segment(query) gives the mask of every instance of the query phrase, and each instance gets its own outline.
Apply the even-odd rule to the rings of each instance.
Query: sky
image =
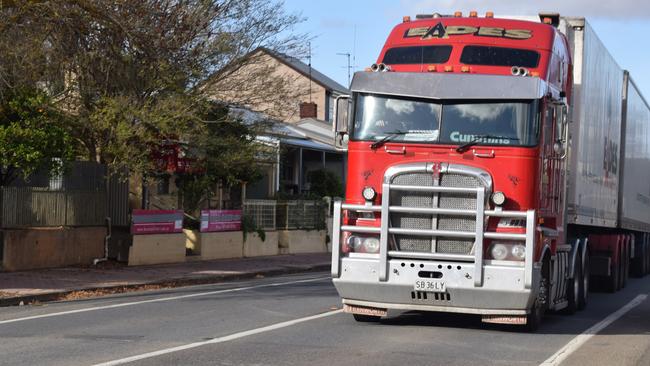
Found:
[[[284,0],[284,6],[288,12],[301,14],[305,20],[294,29],[301,33],[308,33],[311,38],[312,66],[343,85],[348,86],[347,57],[336,53],[351,53],[350,62],[354,71],[362,70],[374,63],[391,29],[402,21],[402,16],[409,15],[414,19],[416,14],[434,13],[451,14],[458,9],[467,15],[470,10],[477,10],[480,16],[491,10],[497,15],[535,15],[541,12],[556,12],[568,16],[584,16],[621,67],[629,71],[645,98],[650,101],[650,0],[554,0],[536,1],[514,0],[334,0],[323,1],[303,0]]]

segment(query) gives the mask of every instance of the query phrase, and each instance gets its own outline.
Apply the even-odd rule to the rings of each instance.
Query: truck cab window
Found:
[[[531,50],[498,47],[480,46],[465,46],[462,52],[460,60],[463,64],[475,65],[498,66],[517,66],[530,68],[534,68],[538,66],[540,56],[538,52]]]
[[[537,108],[535,102],[520,102],[516,103],[502,102],[493,102],[489,103],[456,103],[443,105],[440,143],[462,144],[473,140],[480,136],[487,136],[480,141],[482,145],[500,145],[533,146],[537,144],[538,135]]]
[[[405,99],[371,95],[358,95],[351,139],[356,140],[364,140],[375,141],[380,140],[391,134],[400,134],[393,139],[394,141],[429,142],[437,140],[439,134],[440,104],[417,100]]]
[[[383,58],[382,62],[389,65],[410,64],[427,64],[444,63],[448,61],[452,50],[452,46],[410,46],[406,47],[399,47],[388,49]]]

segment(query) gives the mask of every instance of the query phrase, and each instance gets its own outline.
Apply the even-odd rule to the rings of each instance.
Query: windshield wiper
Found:
[[[471,147],[477,145],[483,141],[480,140],[487,139],[505,139],[519,141],[519,139],[512,137],[495,135],[487,134],[481,135],[475,135],[473,139],[466,143],[456,148],[456,152],[463,153],[467,151]]]
[[[410,132],[406,131],[402,131],[398,130],[389,133],[381,139],[375,142],[370,145],[370,148],[374,150],[380,147],[386,143],[387,142],[398,136],[403,135],[404,135]]]

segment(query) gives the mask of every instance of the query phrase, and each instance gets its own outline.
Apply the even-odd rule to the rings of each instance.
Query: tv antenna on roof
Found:
[[[346,56],[347,58],[347,66],[342,66],[345,68],[347,68],[347,84],[348,88],[350,84],[351,70],[356,66],[351,65],[350,60],[352,55],[348,52],[346,53],[337,53],[337,55]]]

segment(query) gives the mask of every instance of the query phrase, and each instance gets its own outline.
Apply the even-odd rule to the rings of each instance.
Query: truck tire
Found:
[[[581,286],[579,292],[578,310],[582,310],[585,309],[588,302],[588,297],[590,282],[590,264],[589,253],[586,249],[585,256],[581,263],[583,264],[582,269],[582,279]]]
[[[539,292],[531,310],[527,315],[525,330],[529,332],[534,332],[538,330],[543,320],[544,315],[548,307],[549,297],[550,292],[548,279],[549,277],[549,265],[548,260],[545,260],[542,270],[542,276],[539,287]]]
[[[353,314],[355,321],[360,322],[379,322],[381,318],[380,316],[367,315],[359,314]]]
[[[581,289],[583,285],[583,278],[582,263],[581,258],[579,253],[576,257],[576,262],[574,265],[574,273],[573,277],[568,279],[567,290],[567,296],[568,306],[564,310],[565,313],[570,315],[575,313],[579,309],[579,305],[581,296]]]

